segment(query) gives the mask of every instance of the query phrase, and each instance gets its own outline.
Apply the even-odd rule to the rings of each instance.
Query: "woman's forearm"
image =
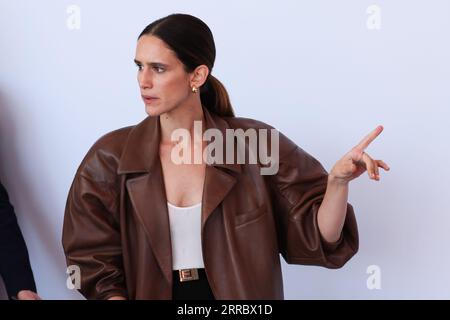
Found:
[[[339,240],[346,217],[348,196],[349,182],[358,177],[366,171],[371,179],[379,182],[379,166],[387,171],[390,170],[389,166],[381,160],[374,160],[364,151],[370,144],[383,130],[383,126],[378,126],[340,159],[335,163],[328,176],[328,180],[326,192],[318,213],[318,224],[320,232],[325,241],[332,243]]]
[[[318,212],[318,224],[321,235],[326,241],[332,243],[337,241],[340,237],[345,220],[347,209],[348,194],[349,186],[348,182],[342,183],[329,174],[326,192]]]

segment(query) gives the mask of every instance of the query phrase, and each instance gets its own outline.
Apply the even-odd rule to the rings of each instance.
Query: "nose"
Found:
[[[141,89],[145,89],[152,88],[153,86],[153,80],[150,72],[144,69],[142,71],[138,73],[138,82]]]

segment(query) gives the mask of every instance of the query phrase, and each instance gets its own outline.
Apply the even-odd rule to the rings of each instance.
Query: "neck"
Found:
[[[159,118],[161,131],[161,138],[160,142],[163,144],[173,144],[171,137],[173,131],[180,128],[188,130],[190,132],[190,136],[194,139],[194,121],[202,121],[202,129],[204,126],[204,115],[201,103],[198,101],[197,103],[187,104],[178,107],[166,113],[161,114]],[[203,132],[200,133],[203,135]]]

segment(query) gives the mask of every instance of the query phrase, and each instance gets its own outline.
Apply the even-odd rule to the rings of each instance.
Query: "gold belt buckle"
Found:
[[[198,274],[198,270],[195,268],[191,269],[185,269],[179,270],[179,276],[180,282],[190,281],[194,280],[198,280],[199,278]]]

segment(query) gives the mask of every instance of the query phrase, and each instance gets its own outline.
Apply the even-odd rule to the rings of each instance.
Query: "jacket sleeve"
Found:
[[[328,174],[322,165],[313,157],[281,133],[279,133],[279,168],[277,173],[268,177],[272,198],[272,204],[275,217],[280,252],[287,263],[292,264],[318,265],[328,268],[341,268],[358,250],[358,234],[357,225],[353,208],[351,204],[347,204],[347,211],[342,233],[339,240],[334,243],[329,243],[322,238],[319,230],[317,217],[319,208],[326,191]]]
[[[88,299],[107,299],[115,295],[127,297],[122,260],[121,238],[118,217],[119,196],[113,175],[104,168],[108,168],[107,161],[95,152],[89,152],[77,172],[69,192],[66,204],[63,228],[62,242],[68,266],[78,266],[80,271],[80,288],[76,288]],[[73,283],[77,285],[76,278],[72,277]]]
[[[30,290],[36,292],[36,287],[29,259],[27,248],[17,221],[13,207],[11,204],[6,190],[0,182],[0,273],[4,281],[9,298],[15,297],[20,290]]]

